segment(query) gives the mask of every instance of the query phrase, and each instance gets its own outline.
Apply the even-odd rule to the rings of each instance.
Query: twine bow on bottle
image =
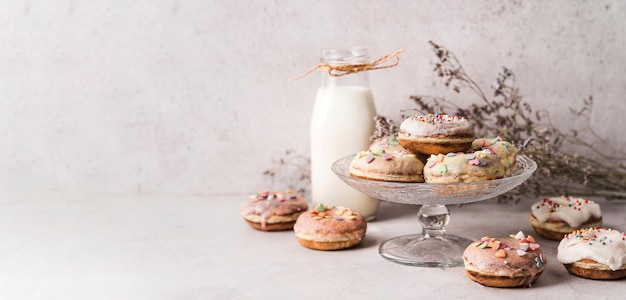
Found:
[[[386,55],[378,59],[373,62],[366,64],[340,64],[342,65],[335,64],[321,63],[302,74],[298,76],[292,78],[287,81],[294,81],[306,76],[311,73],[317,69],[327,72],[330,76],[337,77],[343,76],[359,72],[364,71],[388,68],[394,67],[399,64],[399,59],[398,55],[404,50],[400,49],[392,53]],[[391,63],[386,65],[381,65],[394,57],[395,61]]]

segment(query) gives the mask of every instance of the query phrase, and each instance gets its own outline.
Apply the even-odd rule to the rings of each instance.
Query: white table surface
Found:
[[[361,245],[353,249],[330,252],[310,250],[299,245],[292,231],[276,232],[260,232],[249,227],[239,215],[240,206],[247,196],[193,197],[159,196],[69,196],[56,193],[35,195],[4,195],[0,201],[0,299],[294,299],[410,299],[594,299],[623,299],[626,292],[626,281],[596,281],[579,278],[569,274],[556,260],[556,242],[537,238],[548,258],[547,268],[541,278],[530,288],[505,289],[485,287],[468,280],[462,267],[446,269],[411,267],[387,261],[378,255],[378,245],[389,238],[421,231],[416,219],[417,206],[383,203],[378,219],[369,223],[366,237]],[[489,200],[479,203],[451,207],[452,217],[448,232],[477,239],[485,235],[504,236],[521,230],[528,234],[534,234],[528,221],[530,200],[515,205],[504,204]],[[604,214],[605,226],[626,231],[626,201],[600,201]]]

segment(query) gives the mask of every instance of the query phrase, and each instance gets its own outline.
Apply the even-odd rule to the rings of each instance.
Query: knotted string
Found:
[[[317,69],[327,72],[330,76],[337,77],[344,76],[346,75],[363,71],[381,69],[394,67],[399,64],[399,59],[398,55],[404,50],[400,49],[392,53],[386,55],[378,59],[371,63],[365,64],[357,64],[339,65],[335,64],[321,63],[302,74],[298,76],[292,78],[287,81],[294,81],[306,76],[311,73]],[[396,60],[390,64],[384,65],[380,65],[393,58]]]

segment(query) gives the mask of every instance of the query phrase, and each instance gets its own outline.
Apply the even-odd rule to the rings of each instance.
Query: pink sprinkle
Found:
[[[386,155],[382,157],[384,158],[383,159],[388,161],[393,159],[394,158],[390,155]]]
[[[430,161],[428,165],[429,168],[433,168],[437,163],[436,161]]]
[[[468,161],[469,164],[472,165],[480,165],[480,162],[478,158],[474,158],[474,159]]]

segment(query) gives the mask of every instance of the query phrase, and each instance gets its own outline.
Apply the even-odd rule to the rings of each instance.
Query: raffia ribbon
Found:
[[[378,59],[371,63],[365,64],[341,65],[331,64],[325,63],[321,63],[302,74],[298,76],[292,78],[287,81],[294,81],[306,76],[311,73],[317,69],[327,72],[330,76],[337,77],[344,76],[350,74],[359,72],[364,71],[388,68],[394,67],[399,64],[399,59],[398,55],[405,50],[400,49],[392,53],[386,55]],[[389,64],[385,65],[380,65],[386,62],[394,57],[395,61]]]

